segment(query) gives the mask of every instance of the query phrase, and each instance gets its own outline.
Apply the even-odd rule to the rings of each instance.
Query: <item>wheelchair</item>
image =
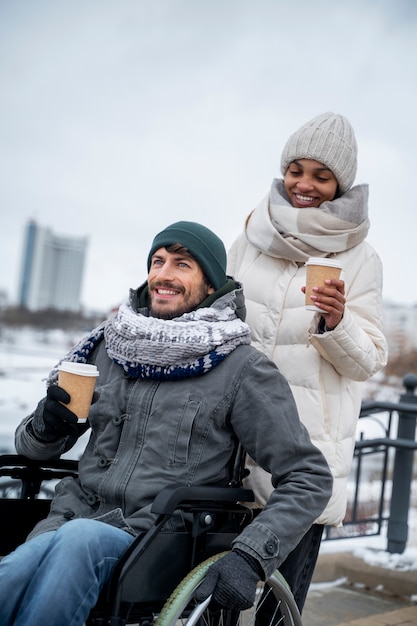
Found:
[[[135,539],[119,559],[106,586],[101,593],[98,603],[91,612],[85,626],[124,626],[128,624],[143,626],[170,626],[184,624],[188,626],[250,626],[252,622],[258,626],[302,626],[300,615],[290,590],[283,576],[277,571],[264,583],[259,584],[253,608],[242,612],[229,609],[212,610],[209,598],[200,604],[193,598],[195,590],[204,578],[209,567],[231,547],[231,542],[252,519],[252,509],[246,505],[254,500],[253,491],[242,488],[244,454],[240,446],[236,452],[229,486],[222,487],[169,485],[163,488],[153,501],[152,512],[156,514],[156,521],[148,531]],[[2,532],[0,536],[0,558],[22,543],[34,525],[48,514],[55,482],[66,476],[77,477],[78,461],[62,459],[50,462],[34,461],[19,455],[1,455],[0,460],[0,513],[2,521]],[[172,515],[179,510],[190,522],[190,528],[185,532],[164,531],[164,527]]]

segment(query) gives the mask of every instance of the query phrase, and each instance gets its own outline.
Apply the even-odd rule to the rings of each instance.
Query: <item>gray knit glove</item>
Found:
[[[210,606],[214,610],[220,608],[236,609],[241,611],[249,608],[253,605],[258,581],[264,578],[260,565],[257,560],[240,550],[233,550],[217,561],[209,568],[205,578],[195,592],[194,596],[199,603],[212,594]]]

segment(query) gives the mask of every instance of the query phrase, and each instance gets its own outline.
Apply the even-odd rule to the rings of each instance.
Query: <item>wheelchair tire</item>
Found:
[[[212,612],[208,609],[210,598],[200,603],[193,599],[194,591],[201,582],[210,566],[226,553],[220,553],[204,561],[188,574],[172,593],[164,605],[155,622],[155,626],[176,626],[180,625],[195,626],[220,626],[225,625],[238,626],[242,625],[249,626],[302,626],[301,618],[290,589],[281,574],[277,571],[264,583],[259,584],[255,602],[252,608],[242,612],[227,610]],[[267,619],[263,616],[259,620],[259,613],[262,602],[268,594],[273,594],[275,610],[273,615],[269,615]]]

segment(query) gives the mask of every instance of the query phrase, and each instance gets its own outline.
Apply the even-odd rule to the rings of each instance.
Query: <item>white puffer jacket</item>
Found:
[[[361,383],[384,367],[387,360],[387,345],[382,330],[382,265],[374,249],[364,241],[347,251],[334,255],[342,264],[344,272],[346,303],[343,319],[333,331],[318,333],[320,314],[304,309],[304,294],[300,291],[305,282],[305,265],[266,255],[250,244],[243,232],[233,245],[229,253],[228,274],[243,283],[247,309],[247,321],[251,328],[253,344],[273,360],[289,382],[294,395],[301,419],[307,427],[312,441],[324,454],[334,477],[333,494],[326,509],[316,522],[321,524],[340,525],[345,515],[347,482],[354,451],[356,428],[361,402]],[[269,475],[259,468],[252,465],[249,481],[258,498],[258,502],[262,507],[272,489]]]

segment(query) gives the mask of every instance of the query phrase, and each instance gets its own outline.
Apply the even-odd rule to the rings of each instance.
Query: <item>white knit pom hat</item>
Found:
[[[321,163],[331,170],[338,182],[340,193],[344,193],[350,189],[354,181],[357,168],[357,145],[354,132],[348,120],[341,115],[328,112],[315,117],[290,136],[283,150],[281,158],[281,171],[284,176],[288,166],[293,161],[299,159],[312,159]]]

